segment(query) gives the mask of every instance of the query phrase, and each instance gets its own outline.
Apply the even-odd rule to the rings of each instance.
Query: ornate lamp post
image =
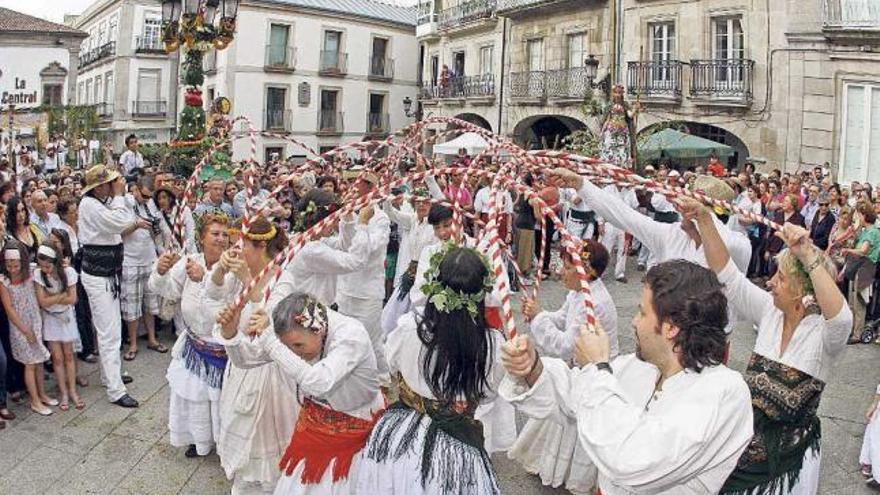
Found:
[[[200,144],[206,133],[206,120],[203,108],[201,86],[204,82],[203,59],[205,52],[213,48],[219,50],[225,49],[233,39],[235,31],[239,0],[162,0],[163,41],[166,52],[171,53],[182,47],[184,53],[184,59],[181,65],[183,82],[186,86],[185,103],[181,115],[177,138],[172,142],[172,146],[181,147],[194,146]]]
[[[599,62],[593,54],[589,54],[587,59],[584,60],[584,64],[585,74],[590,87],[593,89],[599,89],[608,97],[610,93],[610,83],[611,77],[610,70],[606,76],[597,82],[595,80],[598,73]]]

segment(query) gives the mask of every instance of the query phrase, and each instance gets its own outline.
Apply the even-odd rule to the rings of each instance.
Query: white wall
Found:
[[[31,108],[40,106],[43,94],[40,72],[52,62],[56,62],[69,71],[68,63],[70,55],[66,47],[59,48],[37,47],[0,47],[0,70],[2,74],[0,78],[0,96],[4,96],[8,93],[37,93],[36,103],[16,104],[16,108]],[[25,89],[15,89],[16,78],[25,83]],[[67,90],[67,79],[65,76],[62,96],[66,98]],[[6,108],[6,103],[2,102],[0,107]]]

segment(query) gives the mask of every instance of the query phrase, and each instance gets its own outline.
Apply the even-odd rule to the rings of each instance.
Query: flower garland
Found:
[[[473,251],[478,255],[486,270],[486,275],[483,280],[481,290],[475,293],[466,293],[451,289],[439,280],[439,267],[446,255],[459,246],[453,242],[446,242],[439,250],[430,257],[430,264],[425,273],[425,283],[420,290],[428,297],[428,301],[433,304],[438,311],[449,313],[463,309],[467,310],[473,320],[477,317],[479,303],[485,299],[486,294],[493,290],[494,282],[493,271],[487,258],[476,250]]]

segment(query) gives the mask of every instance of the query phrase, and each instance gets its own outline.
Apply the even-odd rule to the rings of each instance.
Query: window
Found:
[[[279,160],[284,158],[284,147],[276,146],[266,147],[265,152],[264,163],[267,163],[277,156]]]
[[[160,100],[160,69],[141,69],[138,71],[137,92],[137,100],[140,102],[156,102]]]
[[[98,38],[97,45],[100,46],[104,44],[109,40],[107,28],[107,21],[101,21],[98,26]]]
[[[386,121],[385,105],[386,95],[382,94],[370,93],[369,99],[368,132],[386,132],[388,124]]]
[[[713,37],[713,51],[715,62],[726,62],[716,66],[715,73],[715,80],[721,82],[728,82],[733,85],[742,83],[744,78],[744,67],[739,63],[744,57],[744,37],[740,17],[735,17],[713,19],[714,32]]]
[[[341,70],[341,65],[340,61],[341,57],[340,53],[341,49],[342,32],[338,31],[325,31],[324,34],[323,47],[321,65],[321,69],[326,70],[331,69]]]
[[[674,76],[670,66],[669,62],[674,59],[675,41],[675,26],[673,22],[649,23],[649,33],[651,42],[650,49],[650,59],[652,63],[650,67],[650,76],[655,86],[663,87],[663,83],[671,82],[671,80]]]
[[[86,82],[85,91],[85,104],[93,104],[94,102],[92,98],[93,96],[92,90],[93,84],[93,80],[89,78]]]
[[[140,48],[151,49],[157,49],[160,47],[161,33],[161,18],[155,18],[147,17],[144,21],[142,47]]]
[[[493,58],[494,46],[484,46],[480,48],[480,56],[479,60],[480,66],[480,75],[493,74]]]
[[[436,85],[438,80],[439,74],[439,55],[431,55],[431,64],[430,68],[431,72],[430,77],[430,81],[432,85]]]
[[[43,105],[56,106],[61,106],[63,103],[63,99],[62,95],[63,91],[63,84],[43,84],[42,103]]]
[[[109,20],[108,27],[108,35],[110,41],[116,41],[117,35],[117,31],[118,19],[117,15],[113,15]]]
[[[94,103],[104,103],[103,79],[101,75],[95,77],[94,90]]]
[[[216,92],[214,87],[209,87],[207,90],[207,98],[205,102],[206,108],[206,110],[211,108],[215,99]]]
[[[465,51],[458,51],[453,53],[453,64],[452,68],[453,76],[465,76]]]
[[[287,56],[289,39],[289,32],[290,28],[288,25],[274,24],[270,25],[268,53],[267,57],[267,66],[284,67],[288,66],[290,61],[287,60]]]
[[[866,181],[874,183],[880,180],[880,86],[875,86],[859,84],[846,84],[845,89],[844,114],[843,124],[844,128],[841,137],[840,182],[847,183],[854,181]]]
[[[337,117],[338,99],[339,92],[336,90],[321,90],[319,130],[336,130],[338,127]]]
[[[391,68],[385,66],[391,62],[387,60],[388,42],[387,38],[374,37],[372,41],[371,75],[375,76],[384,77],[389,74],[385,72]]]
[[[109,103],[114,103],[115,93],[114,81],[112,72],[106,72],[104,78],[105,82],[104,95],[104,102]]]
[[[568,51],[567,58],[567,68],[578,68],[583,67],[584,62],[588,55],[588,45],[586,33],[581,33],[571,34],[567,36],[567,47]]]
[[[77,103],[78,105],[82,105],[86,104],[85,97],[85,86],[84,81],[80,81],[78,84],[77,91]]]
[[[544,71],[543,39],[529,39],[526,44],[526,50],[528,71]]]
[[[286,88],[270,87],[266,89],[266,129],[285,129],[284,117],[286,106]]]

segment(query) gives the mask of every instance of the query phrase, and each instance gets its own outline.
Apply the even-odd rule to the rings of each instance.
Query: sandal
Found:
[[[136,350],[129,350],[123,355],[123,359],[126,361],[132,361],[134,360],[136,356],[138,351]]]
[[[22,392],[13,392],[9,394],[9,398],[14,402],[18,403],[21,402],[23,394]]]
[[[32,404],[31,403],[30,407],[32,411],[40,415],[45,416],[49,416],[53,414],[53,411],[49,408],[44,406],[44,408],[43,409],[39,409]]]
[[[70,407],[69,404],[70,403],[66,400],[62,400],[58,406],[59,410],[64,411],[68,411]]]
[[[47,406],[55,407],[59,405],[59,401],[57,399],[51,398],[47,398],[47,400],[41,400],[41,402]]]
[[[75,405],[75,409],[80,410],[84,409],[85,407],[85,403],[82,399],[82,398],[78,396],[73,399]]]
[[[76,384],[81,387],[88,387],[89,383],[88,379],[84,376],[77,376],[76,380]]]
[[[0,419],[6,420],[10,421],[16,419],[16,414],[11,411],[8,408],[4,407],[5,408],[0,408]]]
[[[163,354],[168,352],[168,348],[163,344],[158,342],[155,344],[149,344],[148,343],[147,348],[156,352],[161,353]]]

